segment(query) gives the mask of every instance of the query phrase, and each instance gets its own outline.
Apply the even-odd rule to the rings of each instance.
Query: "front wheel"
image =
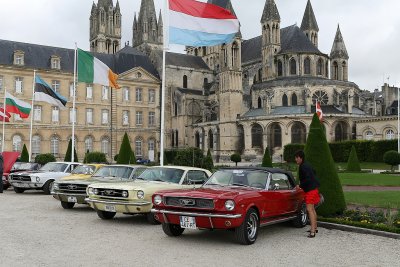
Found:
[[[259,224],[259,217],[257,212],[254,208],[250,208],[246,214],[246,215],[245,219],[241,225],[235,229],[235,235],[236,239],[240,244],[247,245],[253,244],[256,241],[258,232]]]
[[[105,220],[109,220],[113,218],[114,218],[114,217],[116,214],[116,212],[109,212],[105,211],[97,210],[97,214],[101,219]]]
[[[72,209],[74,207],[75,203],[71,202],[69,202],[61,201],[61,206],[65,209]]]
[[[166,223],[162,223],[162,228],[164,232],[166,235],[174,237],[182,235],[185,229],[180,227],[180,225]]]
[[[53,187],[54,181],[55,180],[50,180],[46,182],[43,187],[43,191],[44,191],[46,195],[50,195]]]
[[[308,216],[307,212],[306,205],[305,203],[302,203],[302,205],[296,216],[296,217],[292,222],[295,227],[300,228],[305,227],[308,221]]]
[[[156,219],[153,213],[149,212],[151,213],[147,213],[146,215],[146,218],[149,223],[153,225],[157,225],[161,223],[157,220]]]
[[[25,190],[26,189],[15,187],[13,187],[13,188],[16,193],[20,193],[19,194],[24,192]]]

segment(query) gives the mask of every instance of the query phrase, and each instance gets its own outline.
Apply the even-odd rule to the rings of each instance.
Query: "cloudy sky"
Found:
[[[392,85],[400,86],[400,67],[399,60],[400,28],[400,1],[394,0],[369,1],[363,0],[311,0],[315,15],[320,29],[319,36],[319,49],[324,53],[329,54],[331,49],[338,23],[339,25],[350,57],[349,62],[349,79],[359,85],[361,89],[372,90],[381,86],[385,81]],[[36,0],[32,1],[22,0],[0,0],[2,3],[0,11],[0,39],[69,48],[73,48],[76,41],[81,49],[89,49],[89,17],[93,0]],[[260,35],[261,31],[260,20],[264,5],[266,0],[231,0],[242,26],[243,37],[247,39]],[[295,24],[300,26],[306,5],[307,0],[275,0],[281,17],[281,28]],[[122,43],[132,40],[132,25],[134,13],[139,11],[141,0],[119,0],[123,21]],[[158,11],[162,8],[163,0],[154,0]],[[170,47],[174,51],[183,51],[183,47]]]

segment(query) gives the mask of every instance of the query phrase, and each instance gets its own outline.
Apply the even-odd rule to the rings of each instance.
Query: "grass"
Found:
[[[345,198],[347,204],[354,204],[368,206],[372,207],[389,208],[400,209],[400,191],[382,191],[378,192],[374,191],[370,192],[360,191],[355,191],[353,192],[344,192]]]
[[[363,173],[338,173],[342,185],[365,186],[400,186],[400,176],[398,175],[383,174]]]
[[[390,170],[391,168],[391,166],[385,163],[381,162],[360,162],[360,165],[361,169],[365,169],[384,170]],[[345,170],[347,167],[347,162],[343,162],[339,163],[336,163],[337,167],[338,167],[343,170]]]

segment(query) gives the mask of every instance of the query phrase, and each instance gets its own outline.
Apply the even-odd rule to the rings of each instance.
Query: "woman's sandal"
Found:
[[[306,237],[310,238],[314,238],[316,236],[316,232],[310,232],[308,236]]]
[[[318,229],[317,230],[316,228],[315,233],[318,233]],[[309,233],[312,231],[310,230],[306,231]]]

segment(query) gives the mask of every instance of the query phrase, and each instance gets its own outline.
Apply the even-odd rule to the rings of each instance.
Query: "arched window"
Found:
[[[196,148],[200,148],[200,134],[201,133],[197,132],[195,134],[195,146]]]
[[[386,140],[391,140],[395,138],[395,134],[393,130],[387,130],[386,133]]]
[[[277,65],[278,73],[278,77],[281,77],[283,74],[283,67],[281,59],[280,61],[279,59]]]
[[[238,128],[238,140],[239,138],[237,145],[237,151],[241,152],[242,153],[244,151],[245,147],[245,140],[244,129],[242,125],[239,125]]]
[[[171,147],[174,147],[175,145],[175,132],[176,131],[172,130],[171,141]]]
[[[283,147],[282,146],[282,131],[280,126],[279,123],[272,123],[270,127],[268,128],[270,129],[269,134],[269,148]]]
[[[336,125],[335,130],[335,141],[340,142],[340,141],[344,141],[348,139],[348,132],[346,124],[342,122],[340,122]]]
[[[188,79],[186,75],[184,75],[183,78],[183,88],[188,88]]]
[[[258,108],[261,109],[262,107],[262,100],[260,96],[258,99]]]
[[[262,80],[262,69],[260,69],[258,70],[258,74],[259,82],[263,81]]]
[[[105,154],[106,154],[107,158],[109,156],[110,146],[110,142],[108,137],[103,137],[101,141],[101,152]]]
[[[365,139],[368,140],[373,140],[374,136],[373,132],[371,131],[367,131],[365,135]]]
[[[194,52],[195,52],[195,56],[198,56],[198,49],[196,48]]]
[[[293,92],[291,99],[292,101],[291,102],[292,106],[297,106],[297,95],[294,93]]]
[[[210,129],[208,133],[208,141],[209,139],[208,145],[208,147],[211,151],[214,147],[213,148],[214,142],[214,135],[211,129]]]
[[[231,54],[232,62],[232,67],[236,68],[237,67],[238,67],[240,63],[239,62],[239,50],[238,45],[235,41],[232,45],[232,50],[231,48],[232,56]]]
[[[34,135],[32,138],[32,156],[35,157],[40,154],[41,139],[39,135]]]
[[[262,127],[258,124],[256,124],[252,127],[251,131],[252,137],[252,145],[253,149],[254,147],[259,148],[263,148],[263,131]]]
[[[333,78],[334,80],[338,80],[339,76],[338,78],[338,64],[335,60],[333,63]]]
[[[85,139],[85,153],[88,152],[93,152],[93,137],[89,136],[88,135]]]
[[[347,69],[347,65],[345,61],[343,61],[342,64],[342,73],[343,71],[342,75],[342,79],[346,81],[347,81],[348,77],[347,79],[348,72]]]
[[[208,84],[208,78],[204,78],[203,85],[204,90],[207,86]]]
[[[178,147],[179,145],[179,133],[177,129],[175,132],[175,146]]]
[[[317,64],[317,75],[323,75],[323,62],[321,58],[319,58]]]
[[[59,153],[59,137],[55,135],[51,137],[51,148],[50,146],[51,151],[50,151],[53,156],[58,157]]]
[[[203,56],[206,56],[206,47],[204,46],[203,48],[202,46]]]
[[[296,61],[293,57],[290,61],[290,74],[292,75],[296,75],[297,73],[297,66]]]
[[[286,94],[284,94],[282,98],[282,106],[286,106],[284,107],[288,106],[288,98]]]
[[[291,143],[298,144],[305,144],[306,142],[306,128],[304,124],[300,122],[295,122],[291,128]]]
[[[20,135],[14,135],[12,141],[13,147],[13,151],[19,151],[17,152],[21,151],[21,149],[22,139]]]
[[[311,61],[309,57],[308,57],[304,59],[304,74],[308,75],[311,74]]]

